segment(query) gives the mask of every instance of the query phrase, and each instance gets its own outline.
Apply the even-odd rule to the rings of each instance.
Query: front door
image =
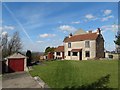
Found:
[[[62,59],[64,59],[64,52],[62,52]]]
[[[82,51],[80,51],[79,54],[79,60],[82,60]]]

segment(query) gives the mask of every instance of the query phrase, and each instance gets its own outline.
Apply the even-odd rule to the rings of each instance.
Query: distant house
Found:
[[[116,51],[116,53],[120,53],[120,46],[118,45],[116,45],[115,53]]]
[[[69,37],[65,38],[63,42],[64,42],[64,47],[65,59],[68,60],[85,60],[97,58],[104,58],[104,40],[102,35],[101,32],[100,28],[98,28],[97,32],[94,32],[90,31],[87,33],[78,35],[74,35],[70,34]]]
[[[54,52],[48,52],[47,57],[48,60],[50,60],[54,59]]]
[[[64,46],[59,46],[55,49],[54,54],[54,59],[64,59]]]
[[[105,54],[105,58],[110,59],[119,60],[120,55],[118,53],[114,52],[112,52],[106,51]]]
[[[40,60],[44,60],[44,55],[40,55]]]
[[[43,60],[53,60],[54,58],[54,52],[48,52],[47,54],[43,56]]]
[[[88,33],[82,29],[77,30],[74,34],[74,35],[78,35],[85,34]]]

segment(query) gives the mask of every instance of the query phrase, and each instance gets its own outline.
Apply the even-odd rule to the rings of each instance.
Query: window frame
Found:
[[[85,41],[85,48],[90,48],[90,41]]]
[[[72,56],[78,56],[78,52],[72,52]],[[76,54],[75,55],[75,53],[76,53]]]
[[[90,57],[90,51],[85,51],[85,57]]]
[[[71,56],[71,51],[68,51],[68,56]]]
[[[60,56],[60,52],[56,52],[56,55],[59,56]]]
[[[68,43],[68,48],[71,48],[71,42]]]

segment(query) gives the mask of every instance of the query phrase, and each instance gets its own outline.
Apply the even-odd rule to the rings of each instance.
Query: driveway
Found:
[[[2,88],[41,88],[41,86],[30,76],[28,72],[17,72],[15,73],[11,73],[3,75],[2,82]]]

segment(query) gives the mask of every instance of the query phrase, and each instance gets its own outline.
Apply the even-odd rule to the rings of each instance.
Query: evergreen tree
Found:
[[[118,45],[116,49],[117,49],[117,52],[119,56],[119,61],[120,59],[120,31],[118,31],[116,38],[118,38],[114,41],[116,45]]]
[[[115,42],[114,40],[115,44],[117,44],[119,47],[120,45],[120,31],[118,31],[116,38],[117,38]]]
[[[47,47],[45,50],[45,54],[44,52],[45,56],[48,52],[54,52],[55,48],[53,47]]]
[[[31,66],[32,56],[32,54],[30,50],[27,50],[26,54],[27,58],[27,66]]]

